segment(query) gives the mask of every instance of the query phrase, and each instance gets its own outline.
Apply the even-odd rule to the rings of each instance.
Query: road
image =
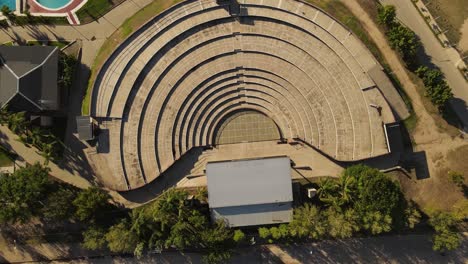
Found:
[[[442,255],[432,250],[431,236],[427,234],[392,235],[364,238],[357,238],[342,240],[326,240],[314,243],[283,245],[262,245],[252,246],[236,250],[230,263],[252,264],[257,263],[318,263],[322,264],[333,263],[467,263],[468,259],[466,252],[468,252],[468,234],[465,233],[460,247],[455,251]],[[19,245],[16,246],[0,243],[0,263],[8,262],[15,263],[29,262],[40,258],[51,260],[58,259],[62,261],[55,261],[51,263],[94,263],[98,264],[119,263],[201,263],[201,255],[197,253],[165,252],[161,254],[148,255],[140,259],[129,257],[107,256],[110,252],[88,251],[82,249],[79,243],[69,244],[61,244],[47,243],[23,246]]]
[[[439,67],[444,74],[448,83],[452,89],[454,96],[454,100],[451,101],[451,104],[464,126],[464,130],[468,132],[468,83],[459,72],[456,66],[458,60],[453,52],[457,52],[452,48],[447,48],[442,46],[418,11],[411,2],[411,0],[381,0],[382,4],[393,5],[396,7],[398,19],[415,32],[420,39],[424,47],[425,52],[428,56],[429,63],[431,63]]]
[[[455,251],[449,253],[444,256],[433,251],[431,247],[430,236],[426,235],[408,235],[404,236],[388,236],[369,238],[361,238],[342,240],[330,240],[313,243],[284,246],[285,245],[275,245],[251,247],[237,251],[229,263],[241,263],[246,264],[267,263],[271,264],[280,263],[296,264],[297,263],[319,263],[321,264],[348,263],[465,263],[468,261],[466,254],[468,245],[466,238],[461,247]],[[137,263],[201,263],[201,258],[200,254],[188,253],[183,254],[179,253],[165,253],[140,259],[112,257],[82,261],[74,261],[74,263]]]

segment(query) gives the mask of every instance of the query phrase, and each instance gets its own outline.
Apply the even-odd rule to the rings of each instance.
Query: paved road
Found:
[[[458,116],[464,125],[466,131],[468,131],[468,84],[455,66],[458,63],[454,49],[442,47],[440,43],[410,0],[380,0],[384,4],[390,4],[396,6],[397,12],[397,18],[414,31],[421,40],[425,51],[429,58],[429,62],[439,67],[446,77],[448,83],[453,91],[455,99],[451,103]]]
[[[343,240],[330,240],[305,244],[254,246],[236,250],[230,263],[254,264],[259,263],[318,263],[322,264],[335,263],[459,263],[468,263],[468,234],[465,234],[460,247],[444,256],[432,250],[431,236],[427,234],[396,235],[367,238],[358,238]],[[0,243],[0,263],[8,262],[19,263],[40,259],[62,259],[62,261],[55,261],[51,263],[94,263],[98,264],[117,263],[201,263],[201,255],[196,253],[167,252],[148,256],[141,259],[116,257],[100,257],[100,252],[83,250],[78,243],[72,244],[62,244],[46,243],[28,246],[17,245],[16,250],[13,245]],[[103,252],[101,254],[109,254]]]
[[[406,236],[389,236],[370,238],[351,239],[340,241],[325,241],[307,244],[285,246],[281,245],[265,246],[261,246],[239,250],[235,254],[230,263],[241,263],[246,264],[267,263],[271,264],[278,263],[286,263],[290,264],[301,263],[321,263],[319,264],[351,263],[467,263],[468,259],[465,253],[468,249],[467,240],[465,239],[461,247],[455,251],[451,252],[444,256],[431,250],[430,235],[408,235]],[[201,263],[201,259],[199,254],[164,253],[160,255],[155,255],[138,260],[131,258],[126,259],[115,257],[113,258],[109,257],[101,259],[96,259],[84,261],[74,261],[74,263],[94,263],[98,264],[107,263]]]

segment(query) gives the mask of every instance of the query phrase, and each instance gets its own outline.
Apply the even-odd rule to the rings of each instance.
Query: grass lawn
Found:
[[[29,46],[39,46],[44,44],[47,46],[56,46],[60,48],[61,49],[70,43],[66,41],[28,41],[27,44]]]
[[[5,46],[13,46],[13,42],[11,41],[7,42],[6,42],[1,45]]]
[[[4,167],[9,166],[13,164],[13,159],[11,153],[10,153],[2,147],[0,147],[0,167]]]
[[[88,23],[97,19],[106,13],[116,5],[120,4],[124,0],[116,0],[112,1],[108,0],[88,0],[88,2],[76,13],[78,17],[82,23]]]

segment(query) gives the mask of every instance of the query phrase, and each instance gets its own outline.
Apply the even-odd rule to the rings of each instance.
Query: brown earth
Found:
[[[426,155],[429,169],[430,177],[426,179],[422,180],[409,179],[405,177],[401,177],[402,187],[410,194],[410,198],[419,204],[424,210],[429,211],[436,209],[452,209],[454,205],[465,200],[461,192],[448,180],[447,173],[450,167],[454,167],[461,168],[464,173],[468,175],[468,169],[462,167],[467,161],[457,154],[462,150],[468,149],[468,142],[458,136],[455,136],[456,132],[455,128],[448,128],[448,126],[437,114],[431,113],[432,109],[427,110],[423,99],[418,91],[418,86],[413,81],[409,73],[398,56],[396,52],[391,49],[387,42],[386,38],[377,25],[356,0],[342,1],[358,19],[359,18],[364,27],[368,32],[373,41],[377,43],[380,50],[395,75],[399,80],[404,88],[412,103],[413,109],[418,121],[414,129],[411,134],[414,145],[414,152],[424,151]],[[451,130],[449,135],[447,129]]]

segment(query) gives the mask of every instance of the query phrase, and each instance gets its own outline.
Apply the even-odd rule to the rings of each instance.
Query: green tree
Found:
[[[290,232],[292,236],[299,237],[308,237],[314,239],[319,239],[325,234],[326,230],[326,222],[323,215],[322,215],[317,207],[307,203],[302,206],[294,209],[293,220],[289,225]],[[263,232],[264,230],[260,227],[259,232],[260,237],[265,238],[269,236],[263,237],[262,236],[261,228]]]
[[[74,214],[75,208],[71,202],[76,198],[76,194],[68,188],[62,187],[55,191],[48,194],[43,207],[42,212],[43,216],[47,219],[56,220],[65,220],[70,218]]]
[[[265,239],[269,238],[271,235],[270,230],[268,228],[264,227],[260,227],[258,230],[258,231],[260,238]]]
[[[12,175],[0,175],[0,222],[17,222],[15,221],[26,222],[31,217],[39,214],[43,205],[42,201],[44,200],[47,189],[49,188],[51,183],[48,178],[49,174],[49,169],[37,163],[36,164],[17,169]]]
[[[322,178],[319,183],[318,196],[320,200],[328,204],[335,205],[339,204],[338,203],[339,185],[337,179],[326,177],[327,178]]]
[[[421,215],[420,211],[416,208],[416,205],[412,202],[410,202],[405,210],[405,212],[406,226],[412,229],[416,226],[415,225],[419,223],[421,219]]]
[[[380,24],[384,25],[388,28],[394,27],[396,15],[396,10],[395,6],[391,5],[386,5],[384,6],[380,6],[378,9],[378,14],[377,19],[379,23]]]
[[[387,35],[391,47],[396,50],[402,54],[403,58],[406,62],[411,62],[414,58],[418,49],[421,45],[419,40],[416,36],[415,33],[408,28],[400,24],[397,24],[391,28],[387,31]]]
[[[107,241],[106,240],[106,232],[103,228],[95,226],[91,226],[84,232],[83,233],[83,244],[82,244],[85,249],[93,250],[104,249],[106,246]]]
[[[441,111],[448,101],[453,98],[453,94],[450,88],[445,80],[441,71],[436,69],[430,69],[425,66],[421,66],[414,72],[422,79],[425,86],[425,96],[429,97],[432,103],[437,106]]]
[[[403,198],[399,185],[389,178],[384,174],[376,169],[361,165],[357,165],[347,169],[344,173],[351,173],[356,178],[357,194],[358,192],[357,198],[354,204],[354,208],[359,212],[380,212],[385,215],[390,215],[393,213],[403,214],[403,212],[393,212],[399,208],[400,203]]]
[[[110,195],[106,192],[102,190],[97,187],[89,187],[89,188],[80,192],[77,197],[73,200],[73,204],[76,208],[75,215],[79,221],[89,221],[93,223],[97,220],[102,218],[103,214],[108,211],[109,211],[110,207],[109,200],[111,199]]]
[[[436,233],[433,236],[433,249],[442,253],[448,251],[453,250],[459,247],[461,243],[461,237],[458,233],[457,226],[459,220],[450,213],[444,212],[437,212],[433,214],[429,220],[429,224],[432,226]]]
[[[135,233],[131,231],[130,225],[128,221],[125,219],[110,228],[109,231],[105,235],[105,240],[106,238],[108,248],[113,252],[122,253],[134,253],[135,250],[138,243],[138,238]]]
[[[206,228],[200,232],[200,240],[203,248],[205,249],[206,253],[203,258],[204,263],[217,263],[226,261],[231,258],[232,253],[233,241],[233,231],[228,227],[224,221],[217,221],[212,227]]]
[[[237,243],[242,242],[244,241],[246,237],[244,233],[242,232],[243,231],[238,229],[234,231],[233,240]]]
[[[454,232],[444,232],[440,233],[436,233],[433,237],[433,250],[441,252],[444,252],[456,249],[460,246],[461,242],[460,236],[458,233]]]
[[[331,237],[338,238],[342,239],[351,237],[355,232],[359,231],[359,227],[358,218],[357,214],[355,213],[353,209],[348,209],[344,212],[338,210],[334,207],[331,207],[326,210],[325,214],[327,217],[327,229],[328,233]]]
[[[25,113],[26,112],[19,112],[15,113],[11,113],[8,117],[7,124],[9,129],[14,133],[20,135],[24,133],[28,124],[26,120]]]
[[[361,217],[362,225],[363,229],[367,230],[369,232],[374,235],[390,231],[392,226],[392,219],[390,215],[386,215],[382,213],[377,211],[372,211],[374,212],[368,212],[364,213]]]

